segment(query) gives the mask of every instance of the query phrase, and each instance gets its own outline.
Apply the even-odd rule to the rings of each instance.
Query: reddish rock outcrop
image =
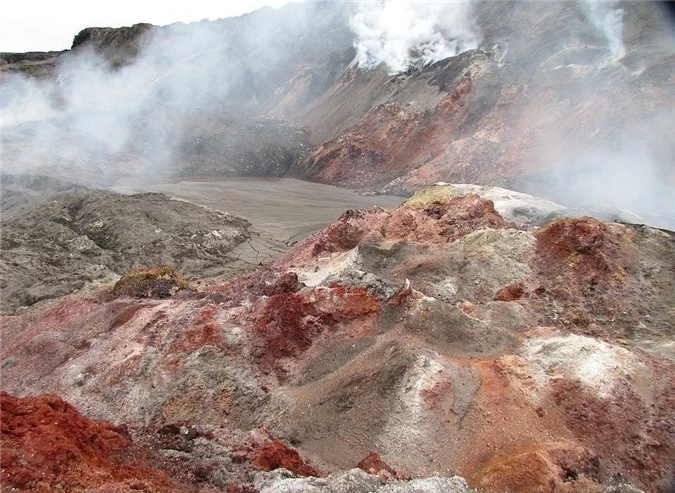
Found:
[[[380,301],[377,296],[362,288],[335,284],[329,287],[296,293],[292,292],[273,295],[265,304],[262,313],[255,322],[255,330],[260,340],[258,354],[264,369],[271,367],[284,374],[275,360],[282,358],[291,358],[296,357],[306,350],[323,332],[333,329],[339,324],[377,313],[380,309]]]
[[[660,489],[668,488],[663,479],[673,472],[672,465],[667,462],[675,451],[669,436],[675,423],[674,419],[667,417],[668,407],[675,403],[675,397],[663,395],[650,407],[633,391],[627,388],[617,388],[613,399],[600,398],[590,389],[577,382],[562,379],[552,384],[552,399],[561,411],[567,427],[580,443],[593,450],[602,458],[612,457],[620,466],[622,471],[640,479],[642,483]],[[671,389],[675,384],[673,373],[675,365],[670,364],[667,369],[662,367],[660,371],[666,371],[669,376]]]
[[[310,155],[305,166],[311,171],[313,180],[342,186],[353,186],[358,180],[362,183],[385,183],[400,174],[411,171],[415,168],[416,162],[405,158],[422,152],[429,139],[424,136],[422,123],[426,124],[423,112],[417,111],[411,106],[406,107],[396,103],[377,106],[367,113],[353,129],[341,135],[339,139],[324,143]]]
[[[632,333],[644,317],[650,318],[650,306],[667,306],[668,301],[661,298],[659,287],[655,292],[648,286],[662,286],[669,271],[675,267],[671,258],[664,258],[656,262],[663,263],[662,267],[655,268],[653,261],[645,258],[665,254],[659,243],[666,245],[672,242],[672,235],[656,233],[661,237],[658,242],[644,241],[645,229],[639,226],[603,222],[589,217],[576,218],[559,218],[535,233],[537,244],[534,266],[539,275],[537,279],[539,298],[543,300],[556,299],[565,304],[564,322],[566,327],[578,332],[598,335],[598,327],[609,326],[614,328],[612,336],[619,337]]]
[[[568,277],[575,276],[575,280],[592,285],[603,284],[620,284],[626,276],[629,269],[634,269],[637,263],[635,247],[631,244],[631,231],[623,226],[606,223],[590,217],[562,218],[554,221],[537,233],[539,262],[545,274],[550,277],[561,275]]]
[[[140,451],[133,448],[129,437],[123,428],[116,427],[105,421],[93,421],[84,417],[69,403],[54,395],[18,398],[2,392],[0,396],[0,404],[2,447],[2,483],[5,487],[47,492],[52,491],[88,491],[99,488],[103,491],[118,491],[141,490],[154,492],[185,491],[164,472],[149,467],[137,456]]]
[[[256,467],[265,471],[269,471],[280,468],[286,469],[300,476],[311,476],[320,477],[324,475],[315,468],[307,464],[300,456],[297,450],[290,447],[278,440],[274,440],[266,443],[253,453],[252,464]]]
[[[367,456],[362,459],[357,465],[358,468],[370,474],[379,476],[385,479],[392,478],[401,480],[404,479],[408,479],[408,476],[391,468],[376,452],[370,452]]]
[[[335,224],[310,238],[307,242],[312,244],[312,254],[315,256],[325,252],[345,251],[365,242],[405,240],[432,243],[445,243],[455,241],[480,228],[505,228],[516,227],[513,223],[505,220],[495,211],[493,203],[474,194],[467,194],[441,202],[431,202],[425,207],[401,207],[389,210],[378,208],[357,211],[351,210],[344,213]]]
[[[500,289],[495,295],[494,300],[497,301],[514,301],[519,299],[523,297],[526,293],[526,289],[525,284],[521,281],[516,281]]]

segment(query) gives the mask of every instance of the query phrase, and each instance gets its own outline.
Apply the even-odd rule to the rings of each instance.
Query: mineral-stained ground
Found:
[[[670,2],[560,0],[540,2],[474,0],[470,2],[298,2],[233,18],[166,26],[92,27],[77,34],[69,51],[0,55],[1,126],[0,225],[0,490],[74,492],[424,492],[669,493],[675,490],[675,259],[675,33]],[[402,8],[421,30],[388,30],[386,7]],[[403,70],[392,66],[379,48],[412,58]],[[331,185],[356,189],[345,195]]]
[[[675,447],[675,367],[672,341],[675,324],[675,236],[672,232],[591,218],[556,217],[536,227],[515,218],[507,200],[495,203],[461,187],[438,185],[420,192],[396,209],[347,210],[334,224],[299,243],[277,259],[219,283],[185,290],[165,298],[116,295],[111,282],[45,301],[2,318],[2,481],[8,488],[81,491],[464,491],[468,488],[491,491],[672,491]],[[532,198],[530,219],[551,212]]]

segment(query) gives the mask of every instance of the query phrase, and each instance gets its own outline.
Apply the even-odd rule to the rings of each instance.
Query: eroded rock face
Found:
[[[375,209],[347,212],[335,224],[300,243],[271,264],[194,294],[163,299],[104,299],[95,291],[83,292],[39,304],[18,315],[3,317],[3,390],[22,395],[48,392],[61,394],[90,417],[127,423],[135,440],[152,448],[181,450],[179,468],[176,454],[164,452],[163,467],[179,480],[222,488],[238,482],[265,492],[294,485],[301,491],[331,491],[331,485],[354,484],[354,491],[377,491],[382,481],[411,476],[415,481],[389,484],[384,491],[407,491],[412,487],[467,488],[450,477],[459,474],[481,491],[598,491],[620,477],[640,489],[665,492],[672,488],[675,370],[672,348],[674,235],[646,227],[604,222],[589,218],[560,218],[538,229],[502,219],[491,202],[472,194],[436,200],[430,193],[428,201],[417,200],[394,210]],[[291,467],[298,473],[329,478],[284,479],[283,472],[255,473],[256,468]],[[381,479],[349,471],[358,464]]]
[[[71,50],[80,51],[90,50],[102,56],[114,67],[118,67],[133,62],[142,50],[150,41],[159,28],[147,23],[141,23],[128,27],[113,28],[97,27],[85,28],[74,36]]]
[[[285,250],[287,246],[255,231],[246,220],[157,194],[125,195],[89,189],[47,178],[43,180],[5,177],[9,185],[3,184],[3,207],[0,258],[3,262],[2,291],[2,310],[9,311],[45,299],[63,295],[104,280],[108,282],[132,269],[168,265],[177,269],[187,278],[228,275],[258,264]]]
[[[125,99],[135,103],[121,114],[119,101],[106,102],[109,110],[93,113],[76,105],[75,112],[55,113],[3,129],[3,164],[21,169],[41,167],[43,172],[94,183],[131,175],[165,173],[171,176],[291,176],[370,191],[404,195],[437,181],[501,185],[541,195],[570,206],[610,204],[643,213],[647,223],[674,230],[672,203],[675,149],[668,138],[672,126],[675,43],[665,2],[630,2],[606,7],[622,24],[619,41],[623,49],[615,53],[584,2],[562,1],[532,4],[481,1],[471,3],[471,19],[481,40],[476,49],[392,75],[384,65],[368,69],[354,67],[355,46],[360,41],[350,27],[358,4],[322,3],[287,5],[277,11],[266,9],[238,18],[157,28],[145,25],[115,29],[90,27],[76,36],[73,50],[59,55],[7,55],[0,68],[9,99],[27,93],[10,85],[17,71],[76,82],[82,78],[75,68],[93,51],[104,58],[93,63],[95,78],[124,80],[117,85],[133,88]],[[106,121],[131,138],[103,139],[98,131],[83,140],[81,130],[92,122]],[[69,97],[59,82],[46,91],[55,108]]]

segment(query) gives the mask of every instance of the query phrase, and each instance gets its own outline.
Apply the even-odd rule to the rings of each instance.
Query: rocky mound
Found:
[[[649,227],[603,222],[589,217],[560,218],[538,228],[503,219],[492,202],[471,194],[439,199],[431,191],[394,210],[348,211],[333,225],[301,242],[273,263],[194,294],[163,299],[105,299],[95,292],[78,293],[37,305],[16,316],[3,316],[2,389],[20,395],[58,392],[90,417],[128,424],[139,442],[163,453],[166,470],[180,480],[223,489],[233,478],[255,491],[341,491],[354,484],[354,491],[384,491],[465,491],[456,474],[481,491],[614,491],[622,481],[648,491],[667,492],[673,487],[675,365],[672,344],[675,310],[675,236]],[[233,463],[255,468],[302,466],[296,473],[329,474],[330,478],[298,478],[279,471],[262,476],[236,469]],[[296,448],[299,456],[271,443],[279,438]],[[381,478],[349,470],[358,464]],[[399,483],[393,478],[411,476],[414,481]]]
[[[155,267],[147,269],[136,269],[122,276],[115,284],[112,291],[113,296],[118,297],[123,296],[141,298],[165,298],[176,295],[181,290],[189,289],[189,285],[175,270],[170,267],[165,266],[163,267]]]
[[[2,310],[11,310],[45,299],[70,293],[92,283],[111,280],[132,269],[168,265],[176,268],[191,279],[231,274],[268,260],[288,248],[284,244],[260,235],[246,221],[222,212],[213,211],[187,202],[174,200],[160,194],[125,195],[83,188],[48,178],[27,178],[4,176],[3,181],[3,212],[1,220],[0,260],[2,264]]]
[[[165,473],[144,464],[143,450],[134,448],[126,430],[103,421],[91,421],[82,416],[73,406],[54,395],[48,395],[36,397],[17,398],[2,392],[0,396],[0,404],[2,447],[2,466],[1,479],[3,486],[13,491],[108,491],[124,491],[141,490],[150,492],[179,491],[178,485]]]

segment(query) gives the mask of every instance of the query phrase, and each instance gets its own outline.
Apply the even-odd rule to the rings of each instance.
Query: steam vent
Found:
[[[163,26],[91,27],[77,33],[66,51],[1,53],[0,291],[0,490],[9,492],[442,493],[670,493],[675,491],[675,72],[675,17],[669,3],[614,0],[412,2],[383,0],[375,2],[307,2],[264,8],[236,17]]]

